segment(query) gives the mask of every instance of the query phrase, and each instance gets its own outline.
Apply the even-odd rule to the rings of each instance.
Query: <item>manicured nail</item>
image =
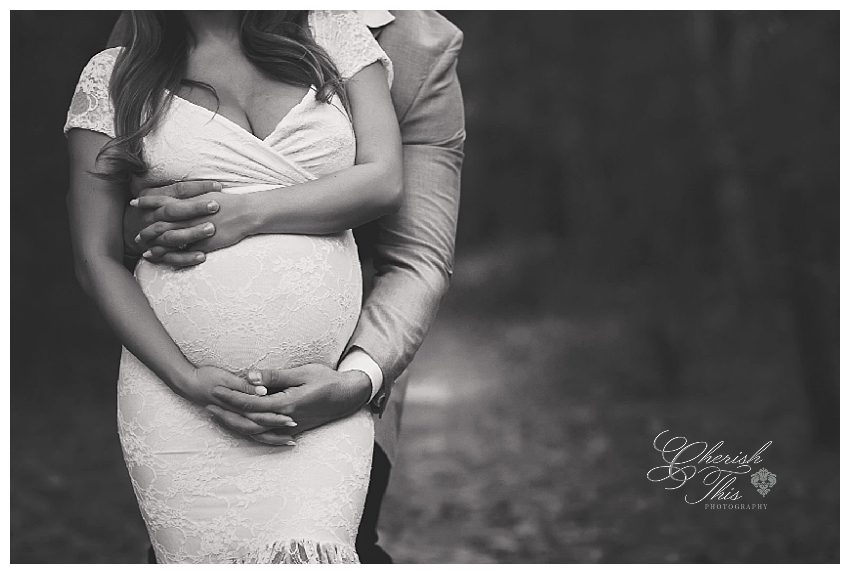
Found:
[[[219,205],[216,201],[212,201],[207,204],[207,208],[209,212],[209,213],[213,213],[217,212],[219,208]]]
[[[296,443],[293,441],[287,441],[285,444],[288,446],[296,446]]]
[[[145,251],[142,255],[142,257],[147,259],[153,256],[151,249],[147,251]]]
[[[139,234],[135,237],[134,241],[138,243],[141,242],[142,239],[140,234]]]
[[[139,199],[137,198],[135,198],[130,201],[130,205],[134,207],[135,207],[138,205],[139,201]]]
[[[215,227],[212,223],[208,223],[203,226],[203,230],[205,234],[209,236],[212,235],[215,231]]]
[[[285,423],[285,426],[292,427],[296,427],[297,425],[297,423],[293,421],[289,421]]]
[[[268,391],[266,387],[261,385],[254,387],[254,389],[256,394],[260,396],[264,396],[267,395]]]

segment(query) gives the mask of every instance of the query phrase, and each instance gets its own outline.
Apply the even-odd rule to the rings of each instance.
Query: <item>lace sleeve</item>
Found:
[[[88,63],[82,72],[69,108],[63,132],[67,133],[71,128],[82,128],[102,133],[112,138],[115,138],[114,121],[114,111],[109,92],[109,83],[114,65],[120,48],[113,48],[96,54]]]
[[[310,24],[316,42],[327,51],[344,80],[348,80],[365,67],[375,62],[381,62],[387,73],[388,84],[392,86],[393,71],[391,61],[355,11],[313,11],[310,15]]]

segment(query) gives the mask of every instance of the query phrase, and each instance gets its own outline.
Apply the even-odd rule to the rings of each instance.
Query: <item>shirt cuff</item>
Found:
[[[383,374],[381,369],[377,363],[364,351],[357,347],[352,347],[348,354],[343,358],[338,367],[337,371],[345,371],[358,370],[363,372],[369,377],[372,387],[372,391],[369,402],[373,400],[382,387],[383,381]]]

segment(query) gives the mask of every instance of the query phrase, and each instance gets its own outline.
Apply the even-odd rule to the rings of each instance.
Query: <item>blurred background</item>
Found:
[[[466,102],[468,136],[455,277],[437,321],[414,364],[400,454],[382,516],[383,542],[398,562],[837,562],[839,554],[838,359],[839,319],[839,12],[444,12],[466,35],[459,71]],[[61,129],[77,78],[88,59],[102,48],[118,12],[11,12],[12,196],[11,562],[142,562],[148,544],[115,435],[115,391],[119,346],[74,280],[65,209],[67,158]],[[751,452],[771,440],[763,463],[779,480],[764,500],[743,480],[744,502],[768,502],[766,511],[709,511],[645,479],[647,470],[661,463],[650,445],[657,432],[668,428],[692,440],[725,441],[725,450]]]

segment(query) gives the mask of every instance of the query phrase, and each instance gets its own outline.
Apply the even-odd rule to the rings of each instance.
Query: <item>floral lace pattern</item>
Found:
[[[95,55],[85,67],[78,82],[68,113],[64,129],[66,133],[72,128],[78,128],[87,129],[105,134],[112,138],[115,138],[114,119],[114,110],[109,93],[109,82],[116,59],[120,52],[120,48],[112,48]]]
[[[216,424],[206,410],[175,394],[127,349],[122,352],[118,383],[118,432],[131,481],[155,551],[161,563],[357,563],[354,544],[369,482],[374,424],[368,410],[299,435],[294,448],[270,447],[231,433]],[[250,368],[285,368],[312,362],[335,366],[357,322],[362,295],[361,272],[352,232],[326,236],[260,235],[210,254],[202,265],[183,269],[141,261],[134,273],[153,310],[187,358],[196,365],[214,365],[242,375]],[[305,182],[353,165],[356,145],[351,123],[336,99],[330,105],[308,97],[283,118],[270,136],[262,140],[220,116],[176,97],[161,122],[144,140],[148,184],[185,179],[214,179],[222,182],[226,193],[244,193],[281,188]],[[317,41],[332,55],[343,75],[386,57],[355,13],[319,12],[309,16]],[[113,135],[113,113],[107,87],[119,48],[95,55],[83,72],[64,129],[78,127]]]
[[[131,481],[159,563],[240,563],[357,562],[354,543],[368,485],[373,437],[371,415],[365,411],[298,436],[296,447],[287,448],[267,446],[233,434],[219,427],[205,410],[174,394],[132,354],[123,350],[119,378],[118,419],[119,435]]]
[[[312,11],[308,19],[313,36],[317,43],[326,49],[343,79],[349,79],[365,66],[378,61],[383,65],[387,73],[388,83],[392,85],[393,74],[392,63],[374,38],[369,30],[362,22],[359,15],[353,11]]]

